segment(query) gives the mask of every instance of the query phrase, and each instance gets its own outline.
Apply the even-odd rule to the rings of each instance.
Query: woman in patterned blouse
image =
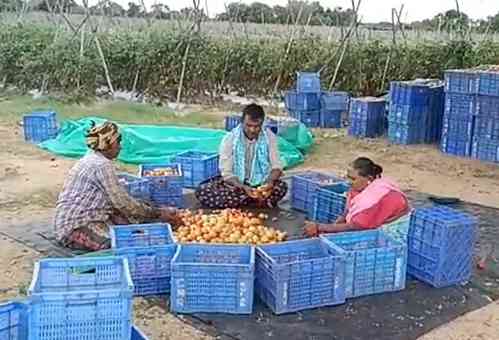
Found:
[[[56,205],[55,224],[56,239],[68,248],[80,250],[97,250],[109,248],[110,244],[109,233],[109,225],[129,224],[131,220],[138,222],[157,220],[172,222],[177,218],[177,209],[170,208],[158,209],[135,199],[128,194],[120,183],[114,168],[112,161],[117,158],[121,149],[121,135],[116,124],[109,121],[99,126],[93,125],[87,135],[86,143],[90,149],[89,153],[76,163],[70,171]]]

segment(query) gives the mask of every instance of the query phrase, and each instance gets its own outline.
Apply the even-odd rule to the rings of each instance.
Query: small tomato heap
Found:
[[[281,242],[286,239],[286,233],[265,226],[264,221],[269,217],[264,214],[260,214],[256,217],[253,213],[245,212],[235,209],[225,209],[227,210],[217,211],[210,214],[205,214],[201,211],[194,213],[189,211],[185,211],[180,214],[182,225],[176,230],[175,235],[176,239],[181,243],[197,242],[198,243],[226,243],[251,244],[255,245],[260,244],[267,244]]]

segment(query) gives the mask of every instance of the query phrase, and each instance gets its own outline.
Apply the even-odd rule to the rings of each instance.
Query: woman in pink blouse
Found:
[[[360,230],[376,229],[387,223],[394,221],[407,214],[410,210],[408,200],[396,183],[382,175],[383,171],[382,167],[378,165],[368,158],[360,157],[353,162],[348,172],[348,177],[351,182],[351,189],[348,193],[345,214],[341,216],[332,224],[322,224],[307,222],[305,228],[305,234],[310,237],[314,237],[322,233],[331,233]]]

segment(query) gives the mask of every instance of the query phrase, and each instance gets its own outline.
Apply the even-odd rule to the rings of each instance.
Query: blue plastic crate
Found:
[[[308,72],[297,72],[297,85],[296,89],[298,92],[311,93],[317,93],[321,91],[321,86],[320,73]]]
[[[28,324],[29,320],[28,317],[28,304],[21,302],[7,302],[9,303],[0,304],[0,339],[5,340],[28,340],[28,330],[29,332]]]
[[[170,224],[140,224],[138,225],[115,226],[111,228],[111,239],[114,255],[122,256],[127,258],[134,286],[135,295],[139,296],[170,293],[170,280],[171,274],[170,263],[176,251],[176,246]]]
[[[346,255],[345,289],[347,298],[402,290],[405,289],[407,261],[407,246],[401,242],[397,241],[381,230],[370,230],[368,231],[350,232],[324,235],[320,236],[334,249],[340,251],[344,251]]]
[[[445,91],[449,93],[475,94],[478,92],[478,86],[479,78],[478,73],[474,70],[447,70],[444,75],[445,79]]]
[[[110,235],[112,248],[119,249],[119,248],[136,247],[161,246],[173,244],[174,240],[172,230],[170,225],[166,223],[153,223],[151,224],[134,224],[117,226],[113,226],[110,231]]]
[[[384,98],[372,97],[362,97],[360,98],[352,98],[350,101],[350,117],[359,119],[368,120],[377,120],[381,117],[385,117],[386,111],[386,102]]]
[[[336,111],[342,111],[340,112],[348,111],[349,105],[350,96],[349,96],[348,92],[335,91],[331,92],[323,91],[321,94],[321,109]]]
[[[478,71],[479,78],[478,83],[478,94],[483,95],[490,96],[499,97],[499,69],[494,70],[496,71],[490,70]]]
[[[231,131],[238,126],[241,122],[241,115],[230,115],[225,117],[225,122],[224,120],[225,126],[225,130],[230,132]]]
[[[131,335],[131,340],[148,340],[148,339],[137,327],[133,326],[132,328]]]
[[[345,258],[340,252],[330,249],[319,238],[286,242],[278,244],[261,246],[257,247],[256,268],[256,291],[259,296],[272,310],[276,314],[281,314],[320,307],[340,304],[345,302],[344,274],[345,270]]]
[[[492,119],[499,119],[499,97],[485,96],[476,96],[476,103],[475,112],[478,117],[486,117]]]
[[[296,119],[303,123],[306,127],[311,128],[315,128],[320,127],[320,110],[316,110],[314,111],[289,111],[289,113],[291,117]]]
[[[455,93],[445,93],[444,117],[451,118],[457,117],[459,119],[466,119],[473,116],[477,114],[477,97],[478,96],[474,95]]]
[[[440,146],[440,150],[445,153],[456,156],[465,157],[471,157],[472,139],[470,138],[464,137],[464,139],[462,135],[451,135],[443,134],[441,140]]]
[[[181,165],[184,183],[184,187],[189,188],[197,188],[202,183],[219,175],[220,174],[219,167],[219,158],[218,154],[196,151],[186,151],[188,152],[181,153],[176,156],[173,161]]]
[[[472,216],[446,207],[437,206],[418,209],[412,214],[408,240],[408,273],[420,280],[438,288],[461,283],[469,280],[472,268],[474,243],[476,238],[477,228],[477,220]]]
[[[52,111],[46,112],[33,112],[29,114],[24,115],[23,119],[24,135],[25,140],[29,142],[36,143],[40,143],[45,141],[56,137],[58,133],[58,129],[56,113]]]
[[[391,103],[389,111],[388,116],[389,121],[394,123],[408,125],[417,126],[424,130],[428,126],[429,120],[431,116],[431,109],[430,105],[422,106],[417,106],[403,105]]]
[[[439,89],[443,92],[444,87],[442,82],[438,80],[433,80],[428,80],[398,81],[392,81],[390,85],[390,103],[395,105],[422,106],[430,106],[432,98],[435,94],[435,89]]]
[[[380,136],[384,134],[385,128],[385,117],[380,117],[376,120],[365,120],[350,118],[350,124],[348,128],[348,134],[355,137],[362,138],[375,138]]]
[[[499,141],[499,118],[497,119],[486,117],[480,116],[476,118],[474,126],[474,132],[473,137],[480,139],[484,139],[494,141]]]
[[[472,117],[454,117],[452,118],[444,117],[442,124],[442,135],[453,136],[460,136],[459,139],[470,139],[474,136],[475,117],[471,116]]]
[[[141,178],[130,174],[122,173],[118,175],[119,181],[124,187],[127,192],[133,197],[140,200],[147,201],[151,201],[151,186],[149,180],[146,178]]]
[[[315,197],[317,190],[320,188],[340,181],[339,177],[319,172],[309,171],[292,176],[291,183],[291,207],[296,210],[303,212],[306,212],[309,219],[313,216]]]
[[[251,314],[253,305],[255,258],[255,251],[253,247],[244,245],[208,245],[186,244],[178,246],[177,251],[172,261],[172,275],[170,303],[172,312],[185,313],[194,313],[198,312],[242,314]]]
[[[407,244],[408,234],[410,224],[410,220],[412,212],[411,212],[401,217],[394,221],[381,225],[378,229],[382,230],[396,240],[404,244]]]
[[[29,291],[31,305],[30,326],[30,339],[56,340],[65,339],[100,339],[105,340],[126,339],[131,338],[133,286],[126,259],[118,257],[91,257],[86,258],[56,259],[45,259],[36,263],[32,281]]]
[[[322,108],[320,111],[320,127],[323,128],[341,128],[342,126],[342,115],[344,111],[342,110],[331,110]]]
[[[351,186],[345,182],[340,182],[338,183],[323,187],[318,190],[314,201],[313,220],[322,223],[332,223],[345,212],[346,202],[346,196]]]
[[[321,106],[320,97],[321,99],[320,92],[309,93],[305,93],[294,91],[287,91],[285,94],[285,106],[288,111],[310,111],[319,110]]]
[[[388,138],[390,142],[397,144],[407,145],[414,144],[420,144],[426,142],[426,131],[424,127],[418,126],[412,126],[390,122],[389,121],[388,134]]]
[[[30,313],[30,305],[29,301],[18,301],[14,302],[8,302],[0,305],[0,340],[26,340],[30,339],[29,334],[30,332],[29,327]],[[149,340],[137,327],[133,326],[131,330],[131,340]],[[61,339],[67,339],[66,335],[62,335]]]
[[[158,205],[163,206],[168,206],[183,207],[183,185],[184,183],[181,165],[177,163],[171,164],[150,164],[140,165],[139,170],[140,177],[146,178],[150,181],[151,191],[151,200]],[[163,169],[172,169],[175,174],[168,176],[149,176],[147,172]]]
[[[440,140],[441,134],[442,119],[444,112],[444,97],[443,86],[440,81],[432,80],[416,80],[408,82],[392,82],[390,97],[391,99],[388,117],[389,123],[389,131],[388,136],[391,141],[400,144],[432,143]]]
[[[164,294],[168,294],[170,290],[171,268],[170,263],[176,251],[176,244],[171,244],[160,246],[138,247],[114,249],[113,253],[118,256],[126,257],[128,259],[129,267],[134,287],[134,292],[135,296],[157,295]]]
[[[350,123],[348,133],[352,136],[370,138],[378,137],[384,133],[386,109],[386,102],[384,98],[368,97],[364,97],[362,98],[353,98],[350,102],[350,109],[349,113]]]
[[[486,139],[475,138],[473,141],[471,153],[472,158],[477,159],[483,161],[499,163],[499,141],[497,141]]]

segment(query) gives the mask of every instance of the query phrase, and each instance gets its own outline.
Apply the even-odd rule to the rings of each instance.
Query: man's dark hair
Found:
[[[242,120],[244,121],[245,117],[248,116],[250,120],[262,120],[262,122],[265,118],[265,113],[263,107],[259,105],[253,103],[251,104],[250,104],[245,107],[244,108],[242,112]]]

